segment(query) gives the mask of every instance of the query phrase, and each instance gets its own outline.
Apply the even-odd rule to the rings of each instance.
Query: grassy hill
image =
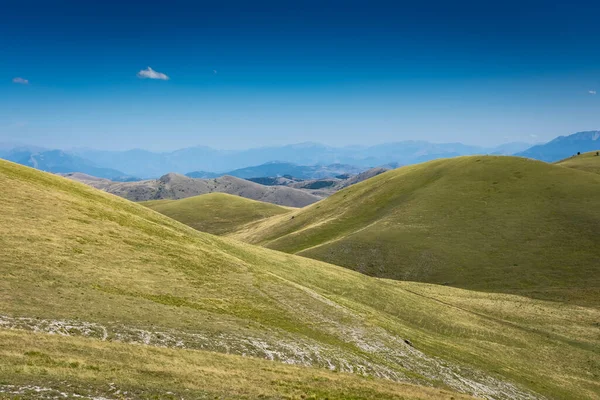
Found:
[[[447,287],[372,278],[347,269],[202,233],[139,205],[69,180],[0,160],[0,343],[0,396],[42,397],[55,391],[89,397],[184,398],[435,398],[460,397],[445,390],[453,390],[482,397],[503,399],[558,398],[595,398],[600,394],[599,309],[537,300],[512,295],[483,293]]]
[[[566,167],[580,170],[593,173],[600,174],[600,156],[597,155],[597,150],[592,152],[585,153],[578,155],[576,155],[560,161],[555,164],[559,165]]]
[[[248,223],[269,217],[290,212],[291,209],[269,203],[261,202],[223,193],[212,193],[179,200],[161,200],[142,202],[141,204],[200,231],[219,235],[229,233]]]
[[[539,298],[600,304],[600,176],[523,158],[498,156],[472,156],[438,160],[390,171],[345,189],[322,201],[288,215],[279,216],[247,226],[233,236],[250,242],[347,267],[370,275],[403,280],[421,281],[479,290],[522,294]]]

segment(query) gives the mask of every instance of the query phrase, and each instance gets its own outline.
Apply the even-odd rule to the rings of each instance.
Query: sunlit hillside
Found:
[[[538,298],[571,301],[580,304],[600,304],[600,203],[600,176],[572,169],[523,158],[498,156],[471,156],[437,160],[390,171],[345,189],[320,202],[292,213],[260,221],[243,227],[233,237],[270,248],[321,260],[356,270],[369,275],[402,280],[427,282],[484,291],[520,294]]]
[[[483,397],[511,399],[550,396],[557,398],[589,398],[598,392],[598,310],[508,295],[488,294],[440,286],[375,279],[343,268],[200,233],[144,207],[56,176],[0,161],[2,220],[0,227],[0,305],[0,367],[3,392],[30,386],[107,396],[119,389],[145,397],[150,393],[172,392],[176,396],[266,397],[369,398],[436,398],[448,389]],[[401,386],[393,382],[418,384],[435,390]],[[306,367],[299,370],[286,364]]]

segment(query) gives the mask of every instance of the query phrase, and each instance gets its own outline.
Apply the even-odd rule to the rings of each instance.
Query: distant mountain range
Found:
[[[197,177],[208,178],[210,173],[226,173],[230,175],[244,177],[257,177],[255,171],[235,171],[254,165],[260,165],[278,160],[284,163],[313,166],[320,165],[344,164],[365,169],[391,163],[406,164],[413,164],[437,158],[476,154],[502,154],[507,155],[527,149],[531,145],[526,143],[512,143],[490,148],[453,143],[437,144],[424,141],[404,141],[373,146],[359,146],[333,147],[312,142],[273,147],[266,147],[237,151],[212,149],[208,147],[192,147],[171,152],[157,153],[144,150],[112,151],[104,151],[84,149],[73,150],[74,154],[89,160],[97,165],[110,166],[133,176],[144,178],[155,178],[169,172],[174,172]],[[191,171],[203,171],[198,174]],[[347,171],[353,173],[357,171]]]
[[[269,177],[247,178],[249,180],[256,183],[267,186],[285,186],[298,189],[310,190],[312,194],[319,196],[328,196],[340,190],[349,186],[363,181],[394,168],[377,167],[355,174],[343,174],[332,177],[328,177],[316,179],[301,179],[287,175],[275,177]]]
[[[600,131],[588,131],[580,132],[567,136],[560,136],[545,144],[537,145],[526,150],[515,154],[516,155],[540,160],[548,162],[555,162],[566,158],[581,152],[581,153],[600,150]]]
[[[168,199],[176,200],[209,193],[225,193],[240,196],[246,198],[284,206],[301,207],[311,204],[322,199],[322,196],[313,195],[310,191],[282,186],[266,186],[240,178],[229,176],[224,176],[212,179],[200,179],[190,178],[183,175],[172,173],[167,174],[158,179],[140,181],[136,182],[115,182],[79,173],[61,174],[70,179],[84,183],[101,190],[135,201],[161,200]]]
[[[492,148],[487,148],[456,143],[435,144],[424,141],[404,141],[371,146],[357,146],[335,147],[314,143],[304,143],[273,147],[265,147],[238,151],[220,150],[200,146],[160,153],[137,149],[124,151],[108,151],[88,149],[75,149],[68,151],[43,149],[35,147],[12,147],[7,144],[0,146],[0,157],[50,172],[59,173],[78,172],[114,180],[152,179],[170,172],[184,174],[196,178],[212,178],[226,174],[246,178],[289,175],[306,179],[318,179],[346,173],[355,174],[376,166],[394,166],[417,163],[443,157],[476,154],[512,154],[530,147],[525,143],[511,143]]]
[[[54,173],[60,173],[79,172],[98,177],[119,181],[125,181],[134,180],[136,179],[118,170],[110,168],[102,167],[96,165],[90,161],[78,156],[59,150],[43,150],[38,148],[28,147],[19,147],[9,150],[5,150],[0,154],[0,158],[41,170]]]
[[[304,143],[273,147],[265,147],[238,151],[214,149],[200,146],[160,153],[145,150],[111,151],[76,149],[70,151],[42,149],[30,146],[11,147],[8,143],[0,145],[0,157],[25,165],[53,173],[68,173],[77,172],[118,181],[128,181],[157,178],[171,172],[187,175],[192,178],[210,179],[226,175],[247,179],[288,176],[305,180],[331,178],[344,174],[355,175],[373,167],[383,166],[389,168],[428,161],[434,159],[476,154],[517,155],[552,162],[580,153],[600,149],[600,131],[587,131],[559,137],[547,143],[531,147],[526,143],[508,143],[492,148],[487,148],[456,143],[431,143],[424,141],[407,141],[368,146],[331,147],[316,143]]]
[[[65,173],[60,175],[133,201],[166,200],[164,199],[176,200],[211,193],[224,193],[283,206],[296,207],[301,207],[311,204],[344,188],[382,173],[389,169],[383,168],[374,168],[355,175],[341,175],[337,178],[328,178],[309,180],[293,179],[281,177],[277,178],[263,178],[245,179],[227,175],[208,179],[193,178],[178,174],[172,173],[167,174],[158,179],[129,182],[117,182],[80,173]]]
[[[355,175],[365,170],[365,168],[358,167],[346,164],[317,165],[309,166],[301,165],[285,162],[279,162],[275,161],[259,165],[229,171],[225,175],[233,176],[246,179],[255,178],[288,176],[304,180],[307,179],[318,179],[334,177],[343,174]],[[193,172],[185,175],[189,177],[198,177],[209,178],[206,172]]]

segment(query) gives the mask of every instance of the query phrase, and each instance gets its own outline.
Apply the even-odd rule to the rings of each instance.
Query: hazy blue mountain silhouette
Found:
[[[514,155],[531,158],[548,162],[554,162],[571,156],[580,152],[586,152],[600,150],[600,131],[585,131],[566,136],[560,136],[545,144],[537,145]]]

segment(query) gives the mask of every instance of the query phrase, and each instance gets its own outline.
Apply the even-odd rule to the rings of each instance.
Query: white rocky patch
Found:
[[[0,394],[23,397],[31,399],[68,399],[91,400],[112,400],[108,398],[100,396],[89,396],[72,393],[67,393],[56,389],[37,386],[35,385],[25,385],[21,386],[15,385],[0,385]]]
[[[83,321],[65,320],[51,320],[23,317],[0,316],[0,328],[11,329],[22,329],[38,332],[68,336],[83,336],[96,338],[100,340],[173,348],[200,349],[261,358],[295,365],[316,366],[338,371],[368,375],[391,380],[433,386],[433,382],[442,382],[457,391],[488,399],[513,399],[524,400],[543,399],[543,397],[523,390],[512,384],[471,368],[463,367],[425,354],[402,339],[392,335],[384,329],[375,327],[364,328],[359,318],[350,310],[315,293],[316,298],[339,311],[343,309],[351,323],[344,324],[284,299],[278,297],[278,301],[298,313],[300,319],[308,316],[331,334],[354,346],[356,350],[342,350],[306,338],[299,341],[297,337],[287,337],[283,334],[267,337],[255,337],[241,334],[202,332],[185,332],[170,330],[152,331],[120,325],[108,326]],[[406,375],[401,371],[411,371],[426,378],[421,379]]]

